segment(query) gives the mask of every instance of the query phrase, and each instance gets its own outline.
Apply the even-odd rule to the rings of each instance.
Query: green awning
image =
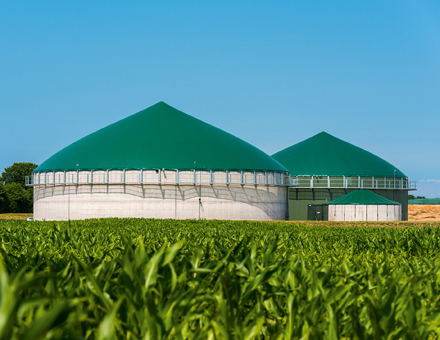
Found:
[[[34,172],[85,170],[134,170],[138,169],[153,170],[157,169],[180,170],[249,171],[261,171],[286,173],[287,171],[282,165],[259,149],[244,141],[224,131],[180,111],[162,102],[152,106],[93,133],[71,144],[54,155],[41,164]]]
[[[357,190],[338,198],[323,204],[327,205],[400,205],[400,203],[390,200],[374,193],[368,190]]]

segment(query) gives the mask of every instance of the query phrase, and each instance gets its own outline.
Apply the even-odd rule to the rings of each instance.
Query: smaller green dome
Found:
[[[66,147],[42,163],[34,172],[85,170],[137,170],[141,169],[150,170],[160,169],[175,170],[209,170],[222,171],[226,170],[235,171],[263,171],[287,173],[286,169],[275,160],[254,146],[224,131],[180,111],[162,102],[160,102],[148,108],[90,134]]]
[[[368,190],[356,190],[343,196],[328,202],[324,203],[324,205],[401,205],[400,203],[390,200],[372,192]]]
[[[314,136],[278,152],[271,156],[287,168],[292,176],[348,176],[377,177],[386,177],[407,178],[407,176],[393,165],[381,158],[365,150],[333,136],[325,132],[322,132]]]

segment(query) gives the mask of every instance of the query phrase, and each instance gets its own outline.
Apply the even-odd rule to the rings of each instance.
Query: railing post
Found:
[[[64,171],[64,184],[66,184],[66,171]]]
[[[313,176],[311,176],[310,183],[310,187],[313,188]]]
[[[108,185],[109,182],[109,171],[107,168],[106,173],[106,181]]]
[[[122,178],[122,183],[126,184],[124,183],[126,182],[125,175],[125,169],[123,169]]]
[[[90,171],[90,177],[92,185],[93,183],[93,170]]]
[[[256,171],[254,171],[254,185],[258,184],[257,183],[256,175]]]
[[[196,184],[197,182],[196,171],[194,168],[193,173],[193,183]]]
[[[243,185],[243,171],[240,172],[241,181],[241,185]]]
[[[327,176],[327,187],[330,188],[330,176]]]
[[[362,187],[361,186],[361,180],[359,175],[358,177],[358,188]]]
[[[372,187],[374,190],[374,175],[372,178]]]
[[[345,174],[343,177],[343,188],[347,188],[346,187]]]
[[[180,182],[180,176],[178,168],[176,171],[176,174],[177,184],[181,183]]]
[[[55,171],[53,171],[53,183],[55,186]]]
[[[76,183],[79,184],[79,170],[77,170],[77,178]]]
[[[212,186],[213,182],[213,174],[211,169],[210,171],[210,183]]]

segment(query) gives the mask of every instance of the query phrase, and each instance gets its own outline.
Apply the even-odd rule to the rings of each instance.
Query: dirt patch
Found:
[[[427,221],[440,220],[440,205],[409,205],[408,208],[408,220],[411,221]]]
[[[5,214],[0,214],[0,219],[8,219],[21,220],[25,220],[29,217],[32,217],[33,215],[34,214],[16,213],[7,213]]]

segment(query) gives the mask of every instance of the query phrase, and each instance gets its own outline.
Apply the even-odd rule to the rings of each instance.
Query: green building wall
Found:
[[[289,188],[289,220],[307,220],[308,204],[321,204],[347,194],[358,189],[317,189]],[[408,220],[408,191],[402,190],[378,189],[380,190],[369,190],[381,196],[402,204],[402,220]]]

